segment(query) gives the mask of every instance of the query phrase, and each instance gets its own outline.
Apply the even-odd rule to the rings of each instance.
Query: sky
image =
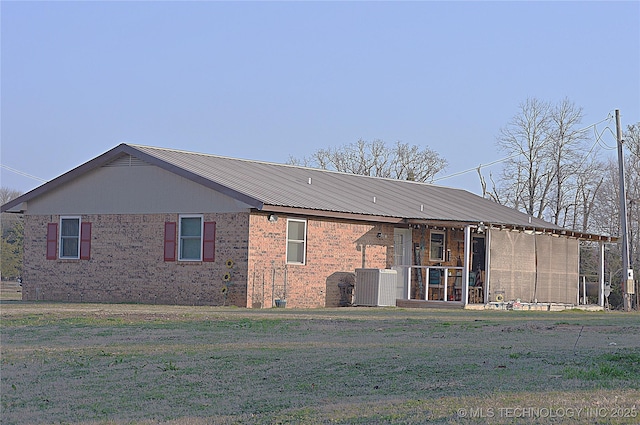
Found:
[[[555,104],[567,98],[583,109],[583,127],[596,124],[605,144],[615,146],[615,120],[604,121],[619,108],[623,127],[640,121],[640,2],[563,2],[326,2],[14,1],[0,1],[0,88],[1,186],[26,192],[125,142],[280,163],[309,156],[318,149],[335,148],[364,139],[430,147],[450,163],[435,183],[482,193],[476,171],[443,178],[503,158],[495,139],[527,99],[533,98]],[[484,173],[499,173],[500,163],[482,168]]]

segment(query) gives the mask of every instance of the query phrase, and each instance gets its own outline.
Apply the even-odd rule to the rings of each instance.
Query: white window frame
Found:
[[[202,214],[180,214],[178,221],[178,261],[191,262],[189,261],[195,262],[202,261],[203,251],[204,218]],[[182,232],[182,220],[186,218],[200,218],[200,228],[199,245],[200,249],[198,258],[183,258],[183,240],[188,238],[189,239],[196,239],[196,237],[188,236],[183,237]]]
[[[440,231],[431,231],[431,233],[429,239],[429,257],[430,261],[445,261],[446,243],[446,232]],[[432,237],[433,234],[437,234],[442,235],[442,245],[441,256],[440,258],[436,258],[432,257],[433,250],[432,246],[433,242]]]
[[[307,224],[307,220],[303,219],[287,219],[286,238],[286,263],[289,264],[305,265],[306,263],[307,234],[308,225]],[[289,223],[293,222],[304,223],[304,233],[303,240],[293,240],[289,238]],[[302,262],[293,261],[289,261],[289,247],[290,243],[301,244],[303,245],[302,254]]]
[[[81,216],[60,216],[59,224],[58,247],[58,253],[59,259],[80,259],[80,252],[82,224]],[[76,255],[70,256],[71,255],[63,256],[63,239],[71,239],[75,237],[68,237],[70,236],[63,237],[63,220],[78,220],[77,250]]]

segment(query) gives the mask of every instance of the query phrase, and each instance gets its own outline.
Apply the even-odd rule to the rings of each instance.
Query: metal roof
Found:
[[[532,227],[560,228],[552,224],[529,216],[511,208],[500,205],[464,190],[423,183],[350,174],[304,167],[224,157],[220,156],[138,145],[128,145],[154,158],[173,165],[253,199],[264,206],[274,206],[363,215],[393,217],[401,219],[470,222],[481,222]]]
[[[106,164],[126,154],[231,196],[246,203],[259,210],[271,211],[286,208],[314,211],[316,215],[328,215],[386,217],[397,221],[418,222],[423,221],[479,223],[561,231],[561,227],[533,217],[464,190],[423,183],[357,175],[304,167],[225,157],[215,155],[131,144],[121,144],[102,155],[2,206],[2,211],[6,211],[21,203],[74,179],[92,169]]]

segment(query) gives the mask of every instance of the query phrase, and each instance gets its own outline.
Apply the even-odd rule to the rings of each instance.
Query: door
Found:
[[[486,246],[484,234],[483,236],[474,235],[472,239],[472,250],[471,267],[469,281],[469,303],[474,304],[478,303],[481,304],[485,302],[486,280]]]
[[[409,299],[409,273],[411,264],[412,252],[411,248],[412,244],[411,229],[402,229],[396,228],[394,231],[394,265],[393,269],[397,271],[397,286],[396,295],[397,299]]]

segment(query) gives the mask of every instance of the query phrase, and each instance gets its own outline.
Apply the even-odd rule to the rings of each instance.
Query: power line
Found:
[[[468,173],[476,171],[481,168],[486,167],[509,160],[520,155],[520,153],[516,153],[506,157],[502,158],[491,162],[487,164],[481,164],[477,167],[472,168],[441,177],[431,180],[434,182],[447,179]],[[593,128],[595,132],[597,125],[598,125],[606,121],[611,121],[614,117],[612,113],[610,112],[607,117],[598,122],[585,127],[576,131],[575,133],[579,133],[587,131]],[[607,128],[611,131],[607,126],[598,136],[596,130],[596,144],[600,144],[601,139],[604,132]],[[595,146],[595,143],[589,151],[589,155]],[[606,147],[604,149],[610,149],[612,148]]]
[[[603,134],[608,130],[615,138],[615,135],[610,127],[607,126],[598,134],[595,128],[594,129],[595,139],[596,137],[596,143],[602,148],[606,150],[614,150],[618,148],[615,146],[610,146],[605,143],[602,139]]]
[[[477,168],[487,167],[510,159],[520,155],[520,153],[517,153],[510,156],[496,160],[486,164],[481,164],[477,167],[472,168],[449,175],[445,176],[432,180],[434,182],[454,177],[471,172],[479,170]]]
[[[596,140],[596,141],[592,146],[587,153],[580,162],[580,164],[575,168],[580,169],[589,157],[589,156],[597,144],[598,146],[599,144],[598,140]]]
[[[31,179],[36,180],[43,183],[48,181],[46,180],[19,170],[15,169],[4,164],[0,164],[0,167],[14,173]]]

